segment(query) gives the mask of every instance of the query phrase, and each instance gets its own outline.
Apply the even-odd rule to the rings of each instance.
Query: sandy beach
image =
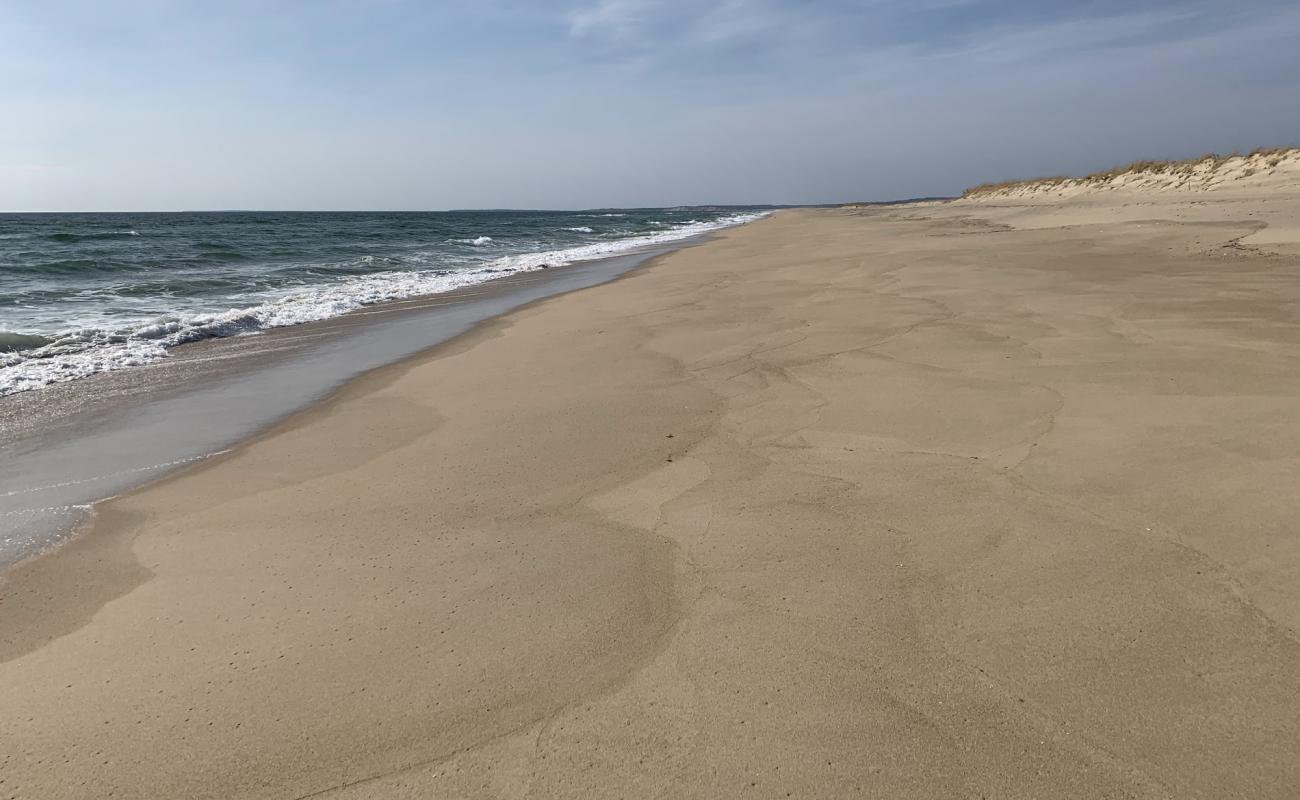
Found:
[[[73,544],[0,577],[0,798],[838,797],[919,798],[1295,798],[1300,779],[1300,279],[1300,192],[1268,186],[1217,192],[1132,192],[783,212],[654,260],[612,283],[540,301],[413,358],[355,379],[333,397],[224,456],[99,506],[94,523]]]

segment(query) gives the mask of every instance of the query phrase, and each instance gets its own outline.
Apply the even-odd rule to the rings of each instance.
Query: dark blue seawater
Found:
[[[490,211],[410,213],[352,212],[236,212],[105,214],[0,214],[0,396],[105,371],[150,363],[165,357],[169,347],[203,338],[237,335],[336,316],[372,303],[448,291],[504,275],[615,255],[745,222],[762,215],[760,209],[700,207],[568,212]]]

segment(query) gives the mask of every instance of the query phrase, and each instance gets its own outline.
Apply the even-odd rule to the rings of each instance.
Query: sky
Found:
[[[67,210],[578,208],[717,204],[807,204],[947,195],[982,181],[1096,170],[1143,158],[1173,158],[1300,143],[1300,3],[1295,0],[652,0],[277,0],[117,0],[0,2],[0,211]]]

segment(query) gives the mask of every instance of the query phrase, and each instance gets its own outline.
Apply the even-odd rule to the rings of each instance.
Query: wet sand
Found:
[[[372,373],[230,454],[102,506],[92,529],[71,545],[5,576],[0,600],[0,797],[690,797],[1291,798],[1300,782],[1300,494],[1300,284],[1296,256],[1243,245],[1263,224],[1237,200],[1221,204],[964,205],[785,212],[657,260],[615,282],[530,305],[418,357]]]
[[[697,239],[543,271],[516,274],[445,293],[377,304],[328,320],[269,330],[257,335],[210,339],[173,348],[166,360],[126,370],[112,371],[0,398],[0,571],[56,547],[75,531],[93,504],[160,479],[180,467],[194,465],[329,395],[347,380],[454,338],[481,322],[537,300],[609,281],[654,255],[702,241]]]

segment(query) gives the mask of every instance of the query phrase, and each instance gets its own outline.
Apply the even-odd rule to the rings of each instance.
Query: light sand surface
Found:
[[[1296,798],[1300,780],[1300,260],[1242,244],[1262,231],[1259,202],[1295,220],[1300,201],[1270,198],[1151,200],[1150,205],[957,203],[913,208],[789,211],[663,258],[614,283],[539,303],[415,360],[356,381],[333,399],[214,463],[104,505],[94,528],[70,547],[9,574],[0,591],[0,798],[823,797],[934,798]]]
[[[1002,203],[1044,199],[1055,202],[1108,195],[1186,195],[1210,193],[1217,196],[1236,194],[1258,199],[1266,195],[1293,194],[1300,191],[1300,147],[1260,150],[1247,154],[1224,156],[1209,155],[1185,161],[1140,162],[1124,167],[1080,177],[1041,178],[984,185],[970,189],[964,195],[965,201]]]

